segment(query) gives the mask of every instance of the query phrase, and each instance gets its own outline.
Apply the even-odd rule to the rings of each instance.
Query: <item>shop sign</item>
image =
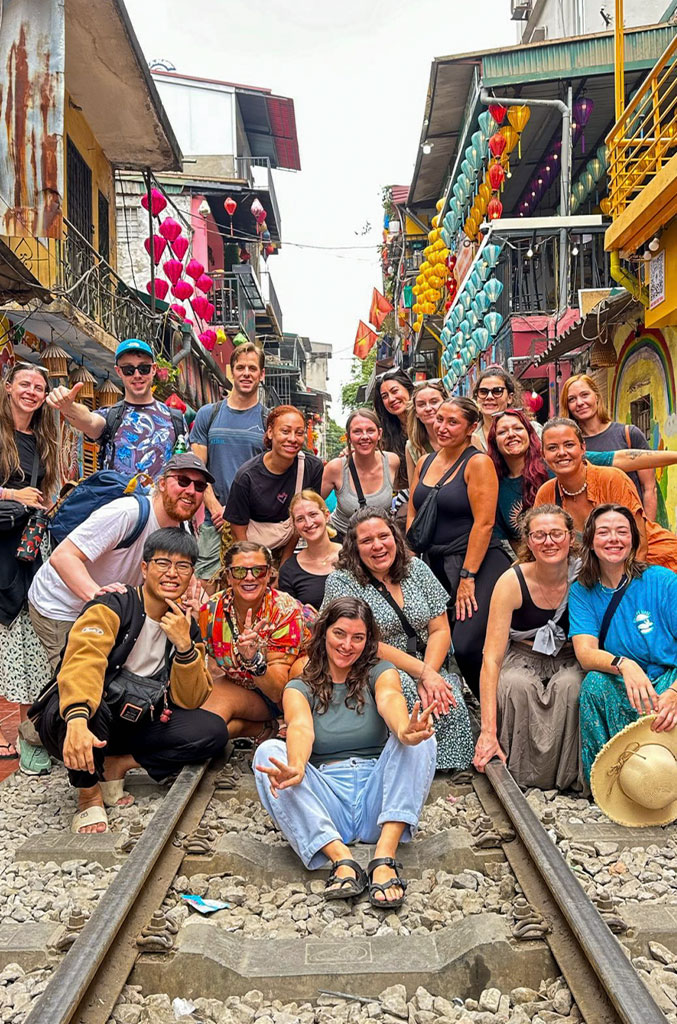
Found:
[[[652,310],[665,301],[666,296],[665,285],[665,250],[661,250],[650,260],[649,267],[649,308]]]

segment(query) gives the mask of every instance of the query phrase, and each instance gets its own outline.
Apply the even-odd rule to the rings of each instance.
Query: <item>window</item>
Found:
[[[92,175],[91,170],[69,136],[67,142],[67,215],[70,222],[85,239],[88,243],[92,244],[93,222],[92,197]]]
[[[98,250],[104,261],[109,263],[110,257],[110,240],[109,217],[109,202],[105,195],[100,191],[98,193]]]
[[[648,440],[650,440],[651,422],[651,405],[649,396],[643,396],[630,403],[631,423],[639,428]]]

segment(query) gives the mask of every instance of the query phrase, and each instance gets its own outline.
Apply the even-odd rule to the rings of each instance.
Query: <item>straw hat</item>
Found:
[[[652,732],[651,727],[657,716],[653,714],[644,716],[612,737],[598,753],[591,771],[591,787],[594,800],[609,818],[622,825],[633,827],[667,824],[677,819],[677,728],[662,732]]]

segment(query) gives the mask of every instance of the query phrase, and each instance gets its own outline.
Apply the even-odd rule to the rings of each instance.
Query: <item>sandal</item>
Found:
[[[356,861],[351,859],[336,860],[331,863],[331,872],[325,883],[324,898],[328,900],[347,899],[361,894],[366,889],[368,882],[366,873]],[[337,869],[343,865],[352,868],[356,873],[356,878],[340,878],[337,874]],[[330,888],[333,884],[336,888]]]
[[[95,833],[90,833],[100,835],[108,832],[108,818],[104,807],[94,805],[74,813],[71,825],[71,832],[77,834],[87,834],[79,832],[82,828],[98,824],[105,824],[105,830]]]
[[[369,901],[371,905],[378,908],[391,910],[403,906],[407,885],[407,881],[399,877],[399,873],[402,869],[402,863],[390,857],[382,857],[370,861],[367,867],[367,872],[369,883]],[[387,866],[395,870],[396,876],[384,883],[377,883],[372,880],[373,871],[380,866]],[[402,896],[391,900],[387,899],[387,890],[393,887],[399,887],[404,891]],[[382,892],[384,899],[376,899],[376,892]]]
[[[254,749],[256,749],[264,742],[269,739],[275,739],[278,735],[278,719],[272,719],[263,723],[262,727],[259,733],[253,737],[252,737]]]
[[[133,805],[135,801],[133,796],[124,790],[124,778],[107,782],[103,781],[99,782],[99,786],[102,794],[105,807],[116,807],[125,808]]]
[[[0,744],[0,760],[16,760],[19,756],[15,748],[12,752],[12,748],[14,745],[10,742]]]

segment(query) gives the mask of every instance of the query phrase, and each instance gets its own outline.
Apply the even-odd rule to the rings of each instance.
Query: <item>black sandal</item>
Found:
[[[402,869],[402,864],[391,857],[382,857],[370,861],[367,867],[367,872],[369,883],[369,901],[372,906],[382,909],[395,909],[403,905],[408,882],[398,876]],[[373,871],[380,866],[387,866],[395,869],[396,875],[385,883],[377,883],[372,880]],[[393,900],[387,900],[387,890],[392,887],[400,887],[403,891],[403,895]],[[377,899],[374,894],[381,891],[385,899]]]
[[[325,884],[324,898],[328,900],[345,899],[360,895],[366,889],[368,881],[366,873],[356,861],[351,859],[336,860],[331,863],[331,872]],[[337,876],[337,869],[342,866],[347,866],[356,871],[356,878],[341,878]],[[334,884],[336,888],[329,888]]]

